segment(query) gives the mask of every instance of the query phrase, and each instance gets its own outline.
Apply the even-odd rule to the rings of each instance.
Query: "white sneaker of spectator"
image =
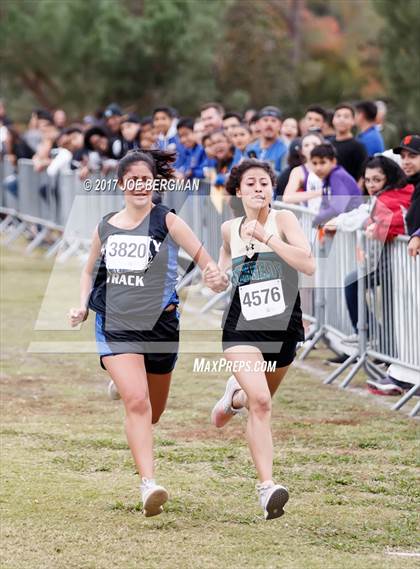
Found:
[[[342,339],[342,343],[346,345],[354,345],[358,344],[359,340],[359,338],[358,334],[354,333]]]

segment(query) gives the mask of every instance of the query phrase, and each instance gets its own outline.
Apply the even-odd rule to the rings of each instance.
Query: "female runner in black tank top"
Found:
[[[248,408],[247,439],[259,480],[257,487],[260,501],[266,520],[283,515],[283,507],[288,499],[288,490],[272,481],[273,448],[270,425],[271,399],[279,386],[295,356],[297,342],[304,339],[298,287],[298,272],[312,275],[315,267],[309,244],[294,214],[286,210],[275,211],[270,208],[275,180],[273,171],[267,163],[255,160],[246,160],[232,169],[227,185],[227,191],[241,199],[246,216],[225,222],[222,226],[223,243],[218,265],[222,271],[232,265],[232,289],[230,302],[224,314],[223,345],[226,358],[232,362],[234,374],[227,382],[225,393],[213,409],[211,423],[221,428],[241,409]],[[220,273],[209,268],[205,273],[205,281],[208,286],[223,285]],[[266,371],[265,362],[274,362],[275,371]]]
[[[217,272],[217,266],[189,227],[180,218],[163,206],[153,204],[151,187],[155,180],[172,178],[174,154],[158,151],[131,151],[118,164],[118,184],[124,192],[125,206],[121,211],[106,215],[94,232],[88,261],[82,273],[80,308],[70,310],[70,325],[75,326],[87,318],[88,307],[96,312],[96,337],[102,366],[108,371],[124,403],[126,416],[125,424],[127,439],[142,482],[141,490],[145,516],[159,515],[168,496],[167,491],[154,481],[153,442],[152,424],[157,423],[166,406],[172,371],[176,361],[179,335],[178,326],[176,283],[177,247],[182,247],[203,270]],[[224,282],[220,277],[219,284],[211,285],[215,292],[222,290],[220,283]],[[94,279],[94,270],[99,258],[99,269]]]

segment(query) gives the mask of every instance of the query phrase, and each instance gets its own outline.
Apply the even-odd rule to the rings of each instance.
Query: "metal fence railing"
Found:
[[[334,235],[325,233],[313,227],[313,213],[305,207],[275,201],[272,207],[287,209],[294,212],[312,246],[317,265],[315,276],[301,278],[301,296],[304,319],[310,324],[305,345],[300,354],[301,359],[305,359],[318,341],[324,339],[334,350],[347,354],[347,359],[341,366],[326,378],[325,383],[331,383],[352,366],[341,386],[346,387],[362,367],[372,377],[380,377],[383,371],[372,363],[375,358],[390,364],[397,364],[420,375],[420,285],[420,257],[410,258],[407,253],[407,237],[400,236],[390,243],[367,240],[362,232],[349,232],[337,231]],[[57,253],[61,262],[75,254],[86,254],[94,227],[107,212],[119,210],[123,203],[122,193],[113,181],[113,173],[108,176],[109,183],[100,185],[97,175],[89,178],[91,191],[86,191],[86,186],[75,171],[62,172],[55,178],[34,171],[31,160],[19,160],[16,170],[5,160],[0,161],[1,212],[0,232],[4,237],[4,243],[10,244],[23,233],[28,241],[27,252],[32,251],[48,237],[47,257]],[[199,193],[168,192],[163,195],[163,202],[177,212],[190,226],[212,256],[217,260],[221,243],[221,223],[234,216],[228,204],[213,201],[208,183],[202,181]],[[352,272],[357,280],[358,304],[358,344],[351,347],[342,343],[353,331],[347,308],[344,292],[344,283]],[[396,403],[394,408],[398,409],[420,390],[420,384],[415,381],[411,390]],[[225,292],[210,299],[201,312],[207,311],[218,302],[228,299]],[[192,280],[198,272],[193,270],[182,280],[181,287]],[[418,404],[412,413],[420,411]],[[98,192],[94,188],[107,188]]]

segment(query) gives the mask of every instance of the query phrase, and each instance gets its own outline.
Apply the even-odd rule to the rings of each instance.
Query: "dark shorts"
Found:
[[[132,353],[143,355],[144,359],[146,372],[156,374],[165,374],[173,371],[178,356],[179,338],[179,319],[178,312],[176,309],[168,312],[163,311],[152,330],[143,331],[139,330],[122,331],[106,330],[104,316],[98,313],[96,314],[95,333],[101,368],[106,369],[103,362],[103,357]]]
[[[276,368],[285,367],[291,364],[295,358],[297,346],[299,339],[284,339],[284,335],[274,334],[272,332],[246,331],[235,331],[224,329],[222,338],[223,350],[237,346],[251,346],[255,347],[261,351],[264,360],[268,362],[276,362]]]

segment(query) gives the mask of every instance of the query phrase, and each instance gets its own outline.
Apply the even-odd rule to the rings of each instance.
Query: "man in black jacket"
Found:
[[[355,125],[355,110],[350,104],[342,103],[335,108],[332,121],[335,132],[335,136],[330,140],[337,151],[337,161],[339,165],[343,166],[348,173],[357,181],[360,179],[364,163],[367,157],[367,152],[363,144],[354,138],[352,130]]]

